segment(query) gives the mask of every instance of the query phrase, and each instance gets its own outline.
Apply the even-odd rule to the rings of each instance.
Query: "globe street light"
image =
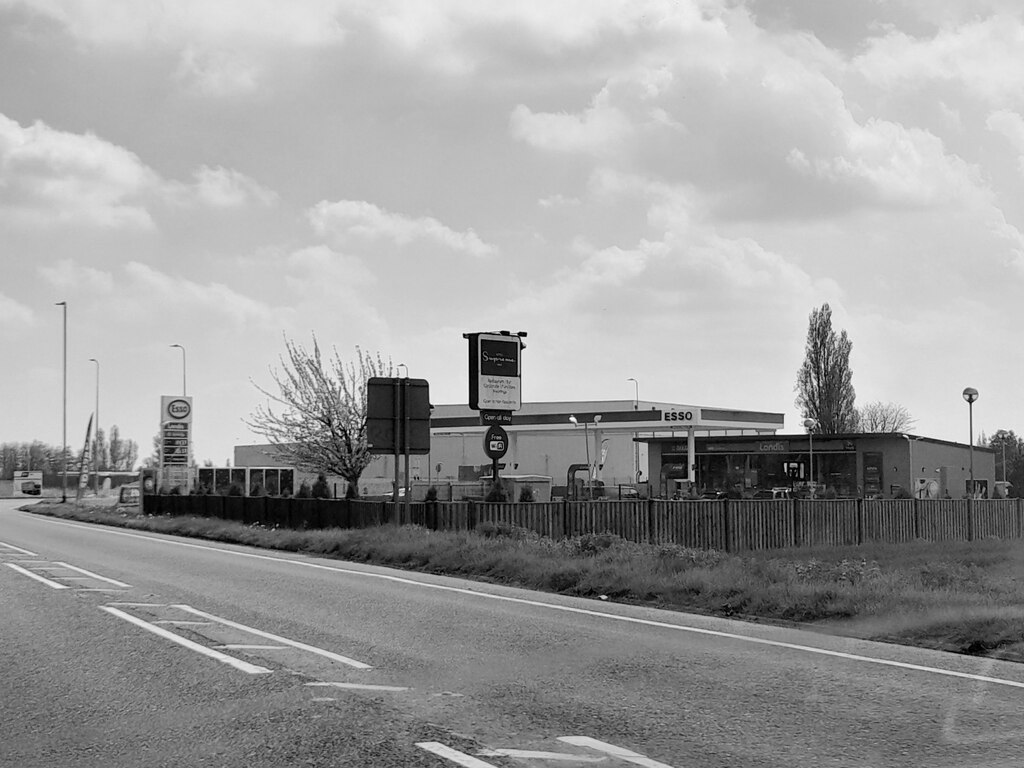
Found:
[[[978,399],[979,395],[978,390],[972,387],[968,387],[963,390],[962,396],[969,406],[969,423],[970,437],[969,444],[970,466],[970,484],[969,495],[972,499],[975,494],[974,461],[973,460],[973,403]]]
[[[811,486],[811,492],[812,498],[814,497],[816,485],[814,470],[813,451],[813,428],[817,426],[817,421],[811,418],[806,418],[803,422],[803,426],[807,429],[809,440],[809,470]]]
[[[186,379],[186,352],[185,347],[179,344],[170,344],[170,348],[179,348],[182,353],[182,379],[183,397],[187,396]]]
[[[63,307],[63,384],[62,388],[63,392],[63,397],[62,460],[63,468],[62,477],[62,503],[66,503],[67,495],[67,401],[67,305],[66,300],[55,304]]]
[[[405,363],[400,363],[396,365],[396,369],[401,368],[405,368],[405,374],[404,378],[408,378],[408,367]]]
[[[100,446],[99,439],[99,399],[100,377],[100,366],[99,361],[95,358],[88,359],[96,364],[95,410],[95,429],[93,459],[94,489],[97,498],[99,495],[98,468],[98,458]]]

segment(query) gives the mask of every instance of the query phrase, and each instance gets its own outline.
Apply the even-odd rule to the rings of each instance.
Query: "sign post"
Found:
[[[368,447],[371,453],[378,454],[392,453],[394,457],[393,501],[397,504],[399,500],[399,455],[405,455],[406,491],[406,513],[411,495],[409,472],[409,454],[427,455],[430,450],[430,418],[429,383],[422,379],[374,377],[367,380],[367,412],[366,429]]]

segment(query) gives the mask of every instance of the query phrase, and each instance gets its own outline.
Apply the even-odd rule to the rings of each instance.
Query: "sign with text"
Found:
[[[496,425],[492,425],[487,431],[484,436],[483,447],[486,455],[493,460],[501,459],[507,452],[509,445],[509,440],[506,431],[500,426]]]
[[[160,418],[160,467],[179,466],[188,466],[191,458],[191,429],[193,410],[191,397],[183,396],[162,396]]]
[[[473,333],[464,335],[469,341],[469,407],[475,410],[511,412],[521,409],[521,352],[523,344],[521,335],[501,333]]]

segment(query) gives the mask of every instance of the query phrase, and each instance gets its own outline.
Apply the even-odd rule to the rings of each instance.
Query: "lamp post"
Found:
[[[581,422],[574,415],[570,415],[569,420],[575,427],[582,423],[584,427],[586,458],[587,462],[588,472],[591,476],[588,488],[588,496],[592,499],[593,493],[593,486],[592,467],[590,458],[588,426],[589,422],[585,420]],[[595,425],[601,422],[602,415],[596,415],[592,418]]]
[[[969,444],[970,466],[970,478],[969,497],[973,499],[975,492],[974,463],[973,456],[973,403],[978,399],[979,395],[978,390],[972,387],[968,387],[963,390],[962,395],[964,399],[969,405],[969,423],[970,437]]]
[[[817,426],[817,421],[811,418],[807,418],[803,421],[803,425],[807,430],[809,438],[809,470],[811,486],[811,496],[814,497],[816,485],[814,470],[813,451],[813,428]]]
[[[909,454],[909,491],[915,499],[918,498],[918,492],[913,475],[914,474],[913,443],[922,439],[921,437],[915,437],[905,433],[903,436],[908,442]]]
[[[67,495],[67,380],[67,305],[66,300],[55,304],[63,307],[63,335],[62,396],[63,402],[62,415],[62,463],[63,467],[62,476],[62,503],[66,503]]]
[[[96,364],[95,410],[95,428],[93,458],[94,490],[97,497],[99,496],[98,467],[98,456],[100,447],[99,436],[99,423],[100,425],[99,413],[100,362],[95,358],[88,359]]]
[[[179,344],[170,344],[170,348],[179,348],[182,353],[182,382],[183,396],[187,396],[186,379],[186,352],[185,347]]]
[[[635,430],[633,433],[634,449],[634,482],[639,483],[640,474],[639,463],[639,451],[638,434]],[[626,380],[634,382],[634,411],[638,411],[638,401],[639,389],[638,382],[636,378],[631,377]]]
[[[396,369],[401,368],[405,368],[405,374],[404,378],[408,378],[408,367],[405,363],[400,363],[396,365]]]

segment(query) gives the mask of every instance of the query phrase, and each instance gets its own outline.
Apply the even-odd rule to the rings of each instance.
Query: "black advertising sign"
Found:
[[[525,333],[514,335],[510,333],[473,333],[464,335],[469,341],[469,407],[475,410],[509,412],[521,409],[521,351],[524,346],[522,339]]]
[[[509,442],[508,436],[505,430],[501,426],[493,425],[485,432],[483,446],[485,454],[492,460],[496,460],[501,458],[507,453]]]
[[[387,454],[394,453],[420,455],[430,453],[430,416],[429,383],[422,379],[373,377],[367,381],[367,414],[366,423],[368,447],[372,454]]]

